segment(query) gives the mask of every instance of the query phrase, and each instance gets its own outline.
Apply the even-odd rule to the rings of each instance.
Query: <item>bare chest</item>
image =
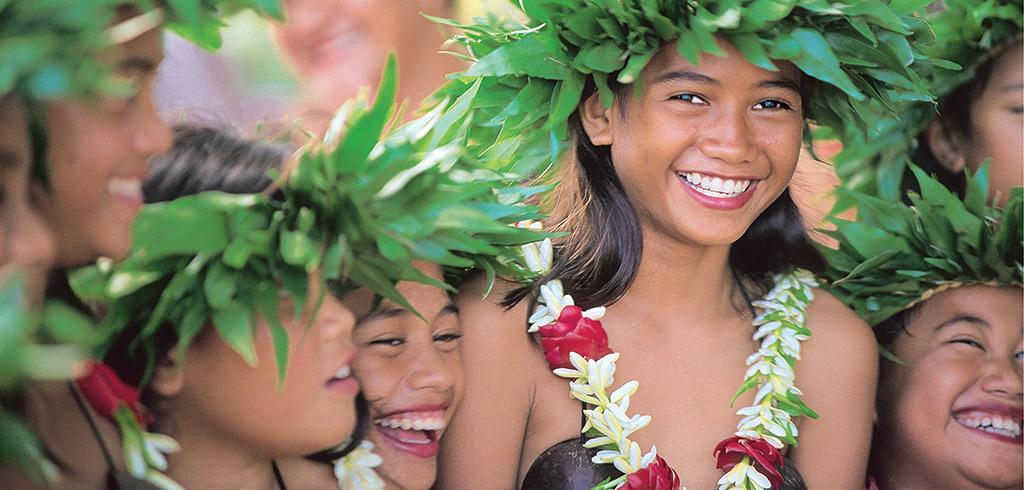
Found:
[[[731,405],[732,399],[742,382],[746,369],[745,360],[758,346],[749,338],[753,327],[738,324],[723,326],[722,336],[678,335],[658,337],[629,335],[629,329],[608,329],[612,348],[620,353],[613,389],[632,379],[639,382],[639,389],[631,399],[628,414],[651,415],[651,424],[631,436],[645,453],[653,446],[680,475],[688,488],[713,488],[722,474],[715,466],[713,451],[718,442],[732,435],[740,418],[735,411],[753,401],[753,392],[747,393]],[[545,382],[539,384],[531,430],[527,435],[523,456],[525,465],[553,443],[579,435],[581,403],[568,398],[568,383],[552,374]]]

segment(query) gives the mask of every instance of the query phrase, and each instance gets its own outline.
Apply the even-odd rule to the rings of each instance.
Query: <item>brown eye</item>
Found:
[[[695,94],[689,93],[684,93],[671,96],[670,99],[685,102],[696,105],[708,105],[707,101]]]
[[[775,99],[768,99],[755,104],[754,109],[773,111],[784,110],[792,110],[791,106],[785,102]]]
[[[986,351],[985,347],[979,342],[973,339],[969,338],[957,338],[950,341],[949,343],[954,344],[961,344],[969,346],[978,349],[982,351]]]

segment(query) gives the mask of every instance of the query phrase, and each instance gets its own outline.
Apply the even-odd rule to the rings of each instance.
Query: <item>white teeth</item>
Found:
[[[743,180],[723,179],[719,177],[711,177],[700,174],[696,172],[688,172],[679,174],[696,190],[706,195],[717,198],[734,197],[740,195],[750,187],[751,180]]]
[[[122,197],[130,199],[137,199],[141,200],[142,196],[142,184],[141,180],[134,178],[127,178],[113,177],[107,180],[107,192],[113,196],[118,197]]]
[[[335,373],[334,378],[341,379],[348,378],[351,374],[351,368],[347,365],[341,368]]]
[[[958,414],[955,419],[963,426],[1012,438],[1020,437],[1021,432],[1021,421],[1010,417],[1005,417],[1000,415],[980,412],[971,412],[963,414]]]
[[[387,419],[382,418],[374,420],[374,423],[385,428],[422,431],[433,431],[445,429],[446,425],[444,420],[440,418],[417,419],[405,418],[393,418]]]

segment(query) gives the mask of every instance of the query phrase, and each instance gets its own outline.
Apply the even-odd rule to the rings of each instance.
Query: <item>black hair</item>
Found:
[[[611,304],[621,298],[632,284],[640,264],[643,248],[641,228],[638,217],[613,167],[610,146],[595,146],[583,129],[579,107],[569,120],[569,130],[575,142],[575,160],[563,170],[561,185],[576,185],[563,192],[570,200],[555,230],[571,232],[556,244],[554,263],[550,272],[530,285],[513,290],[504,297],[503,305],[510,308],[527,297],[534,298],[539,285],[556,278],[561,279],[567,291],[571,291],[576,302],[584,308]],[[731,246],[729,264],[742,290],[745,282],[764,293],[771,287],[772,275],[797,267],[820,273],[825,267],[825,261],[810,239],[787,188],[753,223],[740,239]],[[625,98],[631,96],[628,86],[612,83],[611,87],[620,103],[618,110],[623,111]],[[801,77],[802,99],[806,99],[813,87],[812,78]],[[586,100],[597,91],[592,79],[587,85],[581,100]]]
[[[143,192],[147,203],[160,202],[212,190],[230,193],[247,193],[260,192],[269,187],[272,182],[269,171],[280,170],[293,151],[289,145],[270,141],[242,139],[223,129],[202,126],[180,125],[174,128],[174,144],[168,152],[151,160],[151,170],[143,185]]]
[[[913,306],[900,311],[888,318],[874,325],[873,328],[879,346],[890,351],[897,338],[904,333],[907,333],[907,328],[914,320],[917,316],[924,302],[922,301]]]

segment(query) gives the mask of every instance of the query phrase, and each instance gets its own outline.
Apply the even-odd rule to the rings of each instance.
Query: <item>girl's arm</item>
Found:
[[[804,391],[804,402],[821,416],[816,420],[805,418],[799,426],[798,446],[790,449],[789,455],[804,478],[808,488],[851,489],[864,489],[871,438],[877,379],[878,359],[875,338],[869,327],[855,314],[833,296],[822,290],[815,290],[815,299],[808,309],[808,326],[814,335],[803,343],[802,358],[797,364],[796,385]]]
[[[530,365],[538,361],[531,357],[530,338],[526,332],[526,302],[508,311],[496,304],[503,297],[504,289],[498,283],[487,299],[481,300],[484,282],[482,277],[467,284],[457,300],[462,338],[461,350],[465,375],[464,395],[451,423],[443,435],[436,488],[447,489],[479,488],[484,489],[511,489],[517,486],[521,452],[527,425],[533,388]]]

